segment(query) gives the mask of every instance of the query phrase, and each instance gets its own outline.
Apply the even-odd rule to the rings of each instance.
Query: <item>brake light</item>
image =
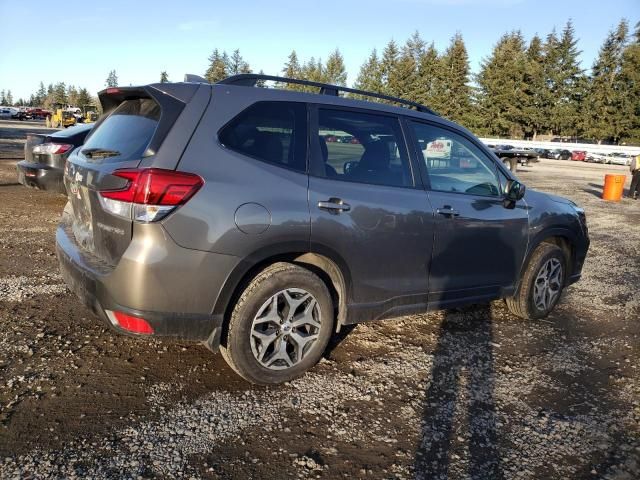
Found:
[[[128,180],[124,188],[113,190],[100,190],[101,203],[106,210],[116,215],[130,218],[137,221],[148,222],[158,221],[166,216],[179,206],[185,203],[200,189],[204,182],[200,176],[190,173],[154,168],[146,169],[124,169],[114,171],[111,175]]]
[[[69,144],[44,143],[37,145],[33,148],[33,154],[63,154],[73,149],[75,145]]]
[[[134,333],[147,334],[153,334],[154,331],[150,324],[144,319],[125,314],[123,312],[106,310],[106,314],[113,325]]]
[[[107,94],[115,94],[120,93],[121,90],[118,88],[107,88],[106,91]]]

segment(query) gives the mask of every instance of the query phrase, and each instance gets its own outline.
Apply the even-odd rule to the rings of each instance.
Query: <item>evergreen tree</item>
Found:
[[[347,74],[343,56],[337,48],[328,56],[324,69],[324,82],[342,86],[346,86],[347,78]]]
[[[228,57],[226,53],[220,54],[219,50],[215,49],[209,58],[209,66],[205,74],[207,81],[211,83],[215,83],[229,76],[227,71]]]
[[[249,65],[243,58],[240,53],[239,49],[235,49],[232,54],[226,61],[226,71],[228,75],[233,75],[245,73],[252,73]],[[226,54],[226,51],[223,55],[223,58]]]
[[[472,99],[472,89],[470,85],[470,72],[468,56],[462,36],[457,32],[441,59],[442,75],[442,91],[438,94],[443,96],[443,101],[439,108],[442,115],[454,121],[463,125],[470,125],[473,121],[474,114],[471,101]]]
[[[118,78],[115,70],[111,70],[108,75],[107,80],[106,78],[105,85],[108,87],[117,87],[118,85]]]
[[[622,90],[625,94],[621,108],[620,117],[630,120],[627,126],[627,131],[623,133],[624,140],[640,143],[640,22],[638,22],[631,40],[624,50],[622,57],[622,62],[620,74],[620,81]]]
[[[397,76],[394,76],[394,72],[396,71],[400,53],[395,41],[391,40],[386,46],[383,51],[381,63],[380,65],[381,69],[383,88],[383,93],[390,95],[395,96],[400,87],[394,83],[397,79]]]
[[[6,97],[6,101],[7,105],[12,106],[13,106],[14,102],[11,90],[7,90]]]
[[[395,69],[390,71],[388,79],[394,96],[413,101],[417,100],[418,92],[416,87],[417,73],[417,64],[414,56],[415,52],[410,39],[403,48],[398,58]]]
[[[523,133],[521,127],[524,123],[522,105],[526,103],[526,78],[528,62],[526,53],[524,40],[520,32],[513,32],[502,36],[494,47],[491,56],[482,62],[481,70],[477,76],[477,82],[479,86],[479,106],[483,123],[489,134],[501,136],[519,136]]]
[[[307,80],[319,82],[323,82],[325,74],[321,58],[316,61],[314,57],[311,57],[309,61],[303,66],[302,71],[302,78]],[[314,87],[303,87],[303,90],[308,91],[315,91],[318,89]]]
[[[0,105],[5,106],[7,102],[5,90],[4,89],[0,91]]]
[[[414,62],[418,65],[421,59],[426,51],[426,43],[421,37],[417,29],[407,41],[405,48],[407,53],[413,57]]]
[[[438,112],[444,100],[439,94],[442,90],[442,70],[440,67],[440,61],[437,50],[432,42],[424,51],[418,60],[416,82],[416,100],[420,103],[424,104]]]
[[[86,88],[80,88],[78,92],[77,101],[77,106],[81,107],[86,105],[90,105],[94,104],[94,100],[93,99]]]
[[[301,65],[300,65],[296,51],[292,50],[288,57],[288,59],[283,68],[282,73],[285,77],[295,79],[301,79],[303,74]],[[295,84],[288,84],[279,85],[279,88],[284,88],[292,90],[301,91],[303,90],[303,86]]]
[[[59,82],[54,86],[53,93],[52,103],[65,105],[68,104],[68,99],[66,87],[64,82]]]
[[[584,97],[585,91],[585,78],[578,59],[580,52],[577,47],[577,41],[572,22],[568,21],[563,30],[561,37],[558,39],[554,30],[548,37],[545,46],[545,74],[548,85],[548,94],[545,102],[550,128],[553,134],[568,136],[577,136],[582,122],[580,116],[580,104]]]
[[[70,85],[67,89],[67,103],[73,106],[79,107],[78,100],[78,92],[74,85]]]
[[[33,107],[38,106],[41,104],[36,102],[36,98],[34,94],[31,94],[30,96],[28,105]]]
[[[371,53],[367,60],[360,68],[358,76],[354,84],[354,88],[377,93],[383,93],[384,89],[381,64],[378,58],[376,48]]]
[[[527,66],[525,78],[525,95],[524,102],[521,107],[524,121],[522,127],[526,137],[535,140],[537,135],[542,131],[545,124],[544,107],[544,103],[546,88],[546,84],[544,74],[544,67],[543,46],[542,41],[539,36],[535,35],[530,42],[526,52],[527,62]]]
[[[160,75],[160,83],[168,83],[169,81],[168,74],[166,71],[162,71]]]
[[[610,31],[599,51],[598,56],[593,65],[587,100],[589,107],[587,111],[588,115],[588,135],[600,142],[605,139],[618,143],[624,131],[628,131],[630,120],[623,113],[624,98],[627,94],[622,83],[621,71],[623,54],[627,39],[628,25],[623,19],[615,30]]]
[[[42,106],[47,95],[47,91],[44,86],[43,82],[41,81],[38,89],[35,96],[35,105],[40,106]]]

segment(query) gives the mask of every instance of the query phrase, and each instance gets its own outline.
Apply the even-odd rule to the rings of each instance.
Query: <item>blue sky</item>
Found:
[[[214,48],[231,51],[238,47],[255,72],[262,69],[267,73],[279,74],[289,52],[295,48],[300,58],[307,59],[312,56],[325,58],[337,46],[344,55],[350,83],[355,79],[360,65],[375,46],[380,50],[392,38],[402,43],[417,29],[428,42],[433,41],[441,52],[457,30],[461,32],[468,48],[472,70],[477,71],[481,59],[488,55],[501,34],[512,29],[520,29],[528,40],[535,32],[545,36],[555,26],[559,31],[570,17],[573,21],[579,38],[583,68],[590,67],[607,32],[624,16],[634,25],[640,18],[640,0],[327,0],[321,2],[300,0],[181,1],[113,0],[98,2],[70,0],[55,2],[44,0],[0,0],[2,31],[0,35],[0,89],[11,89],[15,98],[26,97],[37,89],[40,79],[47,83],[59,81],[85,87],[94,93],[103,88],[109,70],[116,69],[121,85],[158,82],[160,71],[166,70],[171,80],[182,80],[184,73],[202,74],[206,70],[208,56]]]

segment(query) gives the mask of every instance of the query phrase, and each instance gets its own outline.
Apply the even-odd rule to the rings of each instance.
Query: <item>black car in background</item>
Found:
[[[50,134],[28,134],[25,146],[25,159],[17,164],[18,180],[23,185],[44,190],[51,190],[66,193],[63,178],[65,162],[67,158],[74,149],[84,143],[86,137],[93,127],[94,123],[85,125],[83,124]]]
[[[556,149],[551,151],[550,155],[548,158],[559,160],[570,160],[572,156],[572,152],[568,150],[564,149]]]

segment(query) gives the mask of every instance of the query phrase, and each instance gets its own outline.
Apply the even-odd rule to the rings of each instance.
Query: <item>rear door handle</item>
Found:
[[[438,214],[449,217],[456,217],[460,215],[460,212],[454,209],[450,206],[446,205],[436,210]]]
[[[337,214],[343,211],[349,211],[351,207],[341,199],[333,197],[326,201],[319,201],[318,206],[320,209],[327,210],[331,213]]]

